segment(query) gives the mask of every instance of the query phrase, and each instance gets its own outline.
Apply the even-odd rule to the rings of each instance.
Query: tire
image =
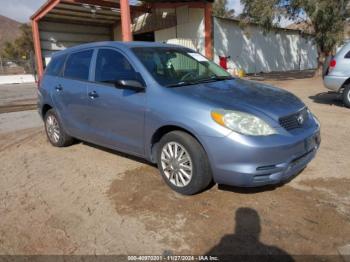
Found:
[[[70,136],[64,131],[57,115],[53,108],[51,109],[46,112],[44,119],[45,127],[46,134],[49,141],[53,146],[58,147],[64,147],[72,145],[74,143],[74,139]]]
[[[192,195],[200,192],[207,188],[212,181],[212,175],[207,155],[205,151],[198,141],[190,135],[181,131],[173,131],[163,136],[159,143],[157,155],[158,167],[161,174],[164,180],[170,188],[179,193],[185,195]]]
[[[343,102],[346,107],[350,108],[350,84],[346,85],[344,90],[343,93]]]

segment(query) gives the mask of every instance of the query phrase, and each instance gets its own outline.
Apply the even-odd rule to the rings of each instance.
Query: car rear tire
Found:
[[[53,109],[49,109],[51,110],[48,110],[44,117],[45,127],[46,134],[49,141],[53,146],[58,147],[65,147],[73,144],[75,140],[64,131],[55,111]]]
[[[349,83],[346,87],[345,85],[345,88],[343,92],[343,102],[346,107],[350,108],[350,85]]]
[[[180,131],[173,131],[163,136],[159,143],[157,157],[158,163],[158,167],[163,178],[169,187],[180,194],[187,195],[192,195],[202,191],[208,187],[212,180],[212,176],[210,167],[206,152],[196,139],[187,133]]]

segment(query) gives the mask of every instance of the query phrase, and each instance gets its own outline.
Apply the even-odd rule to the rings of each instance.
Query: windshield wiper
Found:
[[[166,86],[169,87],[179,87],[184,86],[197,84],[195,82],[183,81],[180,82],[168,85]]]
[[[230,80],[235,79],[231,76],[213,76],[213,77],[202,79],[195,80],[189,81],[183,81],[173,84],[167,85],[167,87],[178,87],[182,86],[193,85],[202,83],[206,83],[218,81]]]
[[[213,76],[209,78],[200,79],[192,81],[192,83],[198,84],[199,83],[206,83],[220,81],[235,79],[231,76]]]
[[[217,81],[231,80],[235,78],[231,76],[213,76],[209,79]]]

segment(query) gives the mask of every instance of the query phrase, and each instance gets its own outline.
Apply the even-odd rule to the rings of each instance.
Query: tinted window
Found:
[[[350,50],[345,56],[345,58],[350,58]]]
[[[93,52],[93,50],[86,50],[88,51],[84,51],[71,54],[68,58],[65,67],[64,77],[71,78],[81,80],[88,80],[89,76],[89,72],[91,60]]]
[[[48,75],[57,76],[61,74],[62,70],[65,60],[66,56],[64,55],[59,55],[61,56],[54,57],[49,64],[45,72]]]
[[[127,59],[122,54],[117,51],[109,49],[100,49],[98,53],[96,65],[95,81],[100,82],[114,82],[118,80],[135,80],[136,74],[133,68]]]

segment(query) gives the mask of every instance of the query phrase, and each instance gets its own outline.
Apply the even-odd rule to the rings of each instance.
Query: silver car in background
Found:
[[[341,94],[344,102],[345,106],[350,108],[350,42],[346,43],[329,62],[328,66],[324,72],[324,79],[323,79],[325,87],[333,91],[335,91]]]

